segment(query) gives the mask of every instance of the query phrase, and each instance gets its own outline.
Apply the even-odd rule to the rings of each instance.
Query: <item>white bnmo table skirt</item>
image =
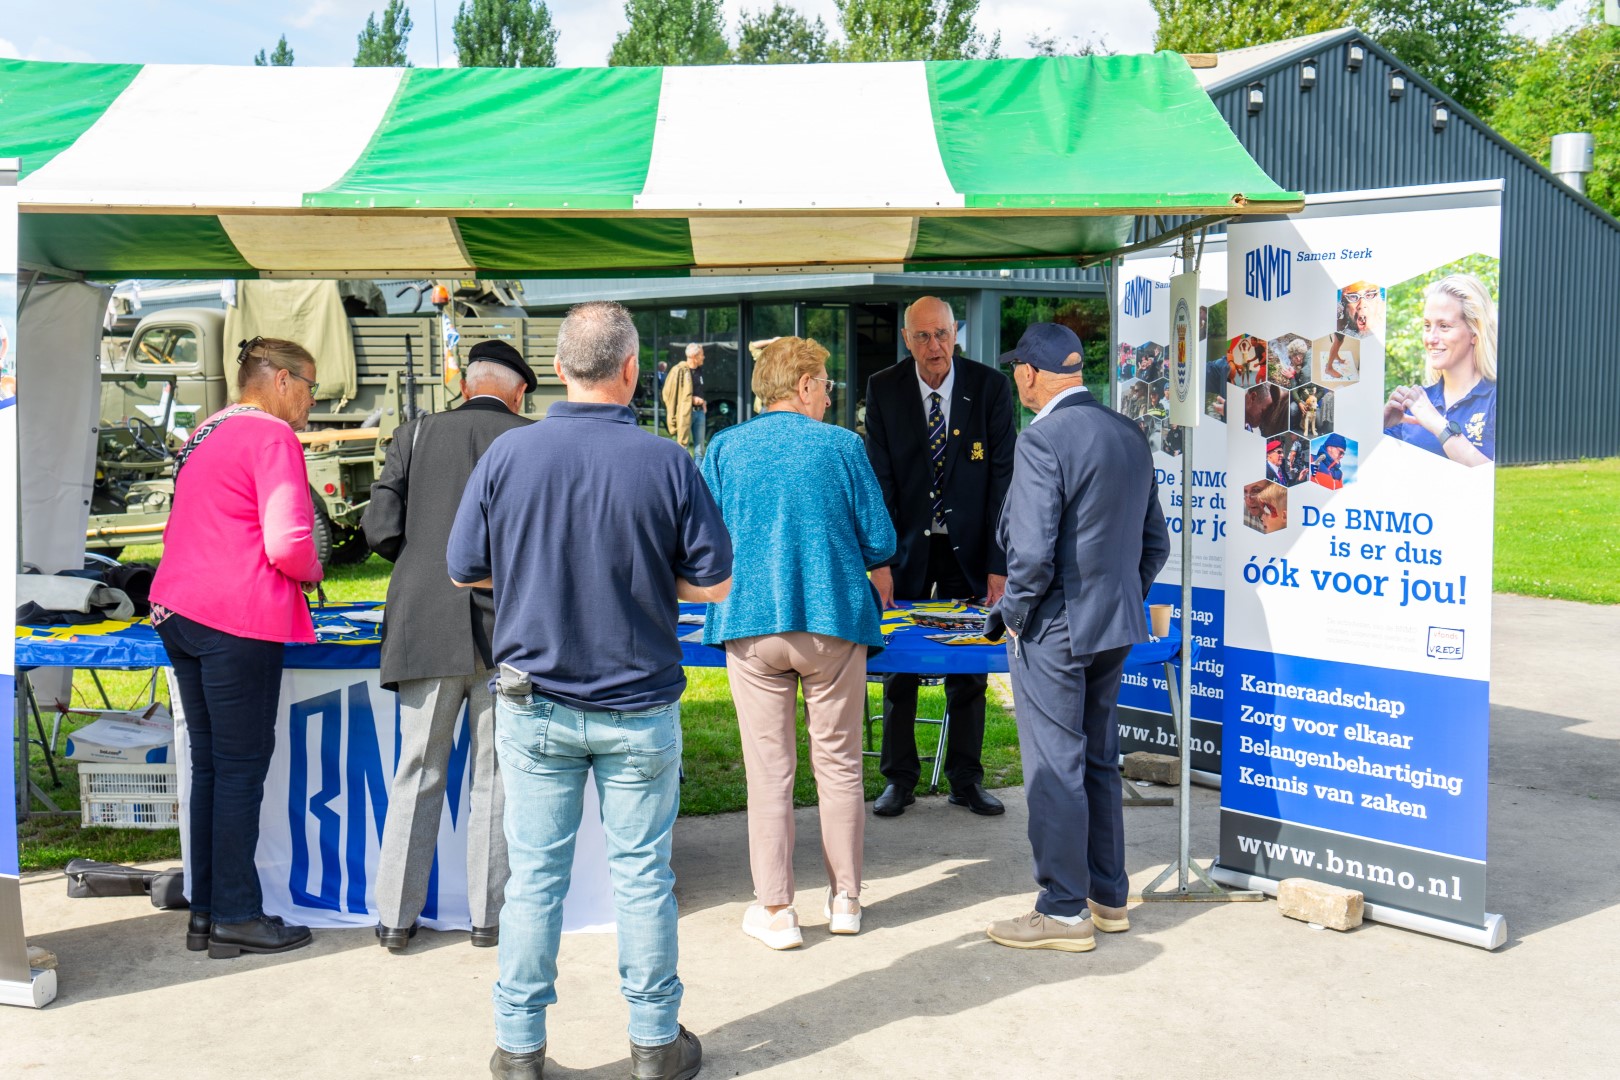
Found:
[[[374,887],[398,734],[397,696],[379,686],[377,670],[288,669],[283,674],[274,751],[262,801],[257,861],[266,912],[309,927],[362,927],[377,924]],[[437,862],[421,922],[433,930],[471,928],[466,886],[466,835],[460,827],[469,814],[470,784],[466,783],[469,743],[465,713],[457,728],[437,849]],[[613,900],[595,783],[587,783],[570,889],[564,904],[564,932],[611,932],[614,928]],[[182,854],[189,870],[190,755],[183,710],[169,671],[180,787]]]

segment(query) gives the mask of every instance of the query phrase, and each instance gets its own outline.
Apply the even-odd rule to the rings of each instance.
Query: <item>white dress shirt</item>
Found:
[[[1065,389],[1056,394],[1033,418],[1029,423],[1033,424],[1038,422],[1054,410],[1061,401],[1087,389],[1084,385],[1077,385]]]

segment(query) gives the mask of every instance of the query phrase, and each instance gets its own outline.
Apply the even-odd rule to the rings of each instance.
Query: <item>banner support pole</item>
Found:
[[[1179,680],[1168,680],[1172,707],[1172,721],[1176,728],[1180,780],[1178,858],[1141,891],[1141,901],[1217,902],[1262,900],[1264,894],[1250,889],[1229,889],[1215,882],[1191,856],[1190,822],[1192,777],[1190,743],[1191,663],[1191,624],[1193,555],[1190,487],[1196,422],[1182,425],[1180,488],[1181,579]],[[1193,235],[1189,232],[1181,237],[1182,273],[1193,275],[1192,303],[1196,309],[1198,265]],[[1195,376],[1203,364],[1195,349],[1178,352],[1173,339],[1169,349],[1172,363],[1192,364]],[[1201,381],[1195,377],[1187,381],[1196,404],[1201,396]],[[1191,316],[1191,337],[1194,345],[1198,339],[1196,310]],[[1178,881],[1174,888],[1164,885],[1173,874]],[[1178,319],[1172,313],[1172,340]]]

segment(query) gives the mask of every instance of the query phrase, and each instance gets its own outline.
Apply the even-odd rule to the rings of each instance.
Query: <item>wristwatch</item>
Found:
[[[1450,438],[1463,434],[1464,430],[1461,424],[1454,420],[1448,420],[1445,425],[1439,439],[1439,443],[1443,446]]]

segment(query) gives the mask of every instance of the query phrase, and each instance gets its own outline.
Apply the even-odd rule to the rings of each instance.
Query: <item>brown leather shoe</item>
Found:
[[[1108,933],[1128,932],[1130,925],[1126,907],[1109,907],[1088,899],[1087,903],[1096,930]]]
[[[1090,920],[1082,919],[1073,926],[1051,919],[1037,910],[1020,917],[992,922],[987,928],[986,935],[998,943],[1010,947],[1022,949],[1048,949],[1070,952],[1088,952],[1095,948],[1094,932]]]

